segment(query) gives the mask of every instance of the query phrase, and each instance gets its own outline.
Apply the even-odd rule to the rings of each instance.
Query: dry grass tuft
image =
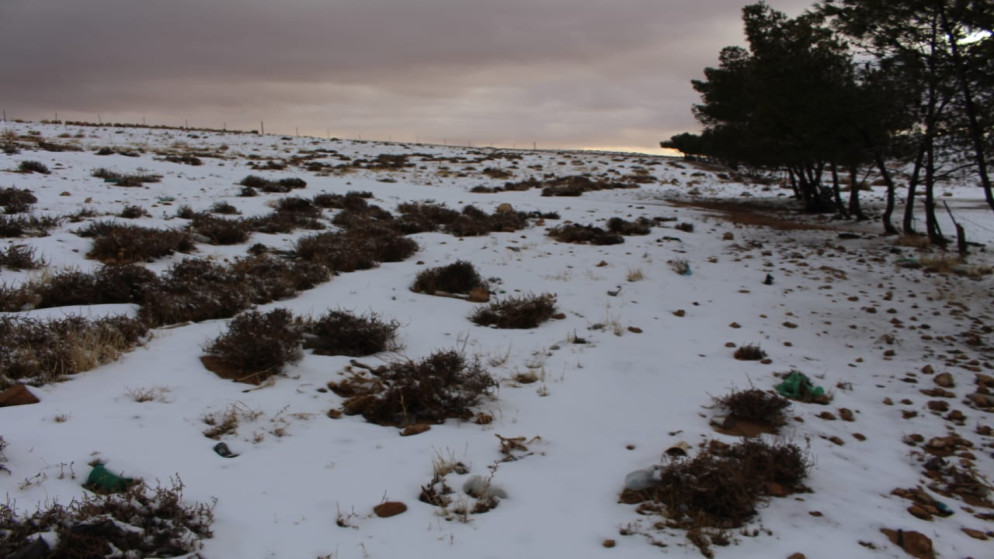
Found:
[[[526,295],[518,297],[509,297],[503,300],[493,302],[484,307],[478,308],[469,319],[474,323],[483,326],[492,326],[503,329],[525,329],[534,328],[547,321],[556,313],[556,295],[546,293],[541,295]]]
[[[764,359],[767,355],[766,352],[761,349],[759,345],[748,344],[738,347],[734,353],[734,358],[738,360],[751,361],[756,361]]]
[[[205,348],[205,352],[218,360],[220,365],[236,374],[238,379],[251,378],[260,381],[280,373],[286,365],[300,359],[301,329],[295,322],[292,314],[287,309],[276,309],[266,313],[248,311],[237,316],[230,323],[226,332],[209,343]]]
[[[474,415],[471,408],[497,387],[497,381],[483,369],[478,361],[469,362],[458,352],[450,350],[437,352],[418,362],[406,360],[369,370],[369,375],[352,372],[352,376],[339,383],[332,383],[328,386],[339,395],[345,397],[344,408],[348,415],[361,414],[367,421],[381,425],[404,426],[419,423],[439,423],[449,418],[469,419]]]
[[[736,418],[768,425],[775,428],[784,425],[788,419],[784,411],[791,406],[791,401],[774,393],[756,389],[737,390],[719,398],[714,398],[714,402],[721,407],[730,415]]]
[[[442,267],[430,268],[420,271],[417,275],[411,291],[433,295],[437,292],[467,294],[475,288],[487,286],[473,265],[467,261],[460,260]]]
[[[399,323],[393,321],[385,322],[376,315],[358,316],[348,312],[339,310],[333,310],[316,320],[305,321],[303,325],[305,349],[313,349],[315,354],[330,355],[363,356],[396,349],[395,338]]]

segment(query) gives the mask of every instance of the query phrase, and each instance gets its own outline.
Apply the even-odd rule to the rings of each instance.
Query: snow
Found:
[[[152,481],[181,477],[189,501],[216,502],[213,539],[204,540],[203,557],[281,558],[424,557],[700,557],[680,531],[653,529],[656,519],[617,501],[627,473],[661,463],[663,450],[680,441],[734,440],[709,428],[711,397],[752,386],[768,390],[778,381],[772,373],[800,370],[834,394],[830,406],[794,403],[790,425],[779,435],[807,448],[814,465],[807,483],[812,492],[771,500],[748,527],[759,535],[734,534],[732,546],[715,548],[717,557],[905,557],[879,529],[917,530],[931,537],[941,557],[990,557],[990,543],[972,539],[960,529],[993,530],[953,498],[938,497],[957,513],[931,522],[912,517],[891,490],[926,484],[915,449],[901,442],[904,435],[942,436],[951,428],[973,442],[978,473],[993,472],[992,439],[973,433],[978,425],[991,424],[990,413],[964,407],[960,401],[973,387],[974,372],[946,363],[956,349],[992,368],[991,348],[967,346],[958,336],[976,321],[991,323],[992,276],[974,280],[896,267],[897,258],[916,254],[879,235],[879,223],[830,222],[837,230],[786,230],[734,225],[715,212],[670,203],[711,197],[783,199],[784,189],[743,185],[662,157],[513,150],[522,160],[471,161],[492,150],[212,132],[7,123],[10,130],[78,143],[84,152],[23,151],[0,159],[0,187],[30,188],[38,198],[36,213],[67,215],[86,207],[111,215],[134,203],[152,213],[137,224],[176,228],[186,222],[172,217],[182,204],[200,211],[223,199],[247,216],[267,213],[276,194],[240,199],[237,183],[248,174],[304,178],[309,185],[291,196],[367,189],[389,211],[402,201],[433,200],[457,209],[469,203],[490,211],[505,202],[522,211],[558,211],[564,220],[602,226],[609,217],[673,217],[696,226],[691,234],[657,225],[650,235],[605,248],[557,243],[541,227],[464,239],[438,233],[414,234],[422,250],[407,261],[342,275],[295,298],[261,306],[315,317],[335,307],[399,321],[399,352],[359,359],[373,365],[403,357],[419,359],[437,350],[456,349],[477,357],[501,383],[497,396],[479,409],[496,418],[488,426],[451,420],[417,436],[400,437],[397,429],[366,423],[360,416],[326,417],[343,399],[322,389],[349,363],[349,358],[307,355],[271,385],[259,388],[219,379],[198,361],[205,344],[225,330],[223,319],[155,330],[147,343],[114,362],[60,383],[33,388],[41,404],[0,409],[0,433],[9,444],[0,490],[20,511],[81,497],[90,461],[100,458],[111,471]],[[419,269],[470,260],[502,295],[553,292],[565,317],[531,330],[496,330],[471,324],[472,303],[414,293],[408,289]],[[508,492],[498,507],[465,522],[445,519],[417,497],[437,458],[459,460]],[[506,168],[519,180],[544,173],[625,175],[641,166],[656,179],[638,189],[592,192],[577,198],[543,198],[538,191],[470,194],[472,186],[504,184],[478,174],[486,166]],[[320,176],[292,166],[283,171],[253,171],[245,158],[286,159],[303,149],[332,149],[351,159],[387,154],[432,154],[434,161],[412,156],[417,168]],[[0,247],[27,242],[49,263],[45,271],[0,273],[0,281],[14,285],[58,269],[99,267],[84,257],[90,242],[71,233],[84,223],[65,223],[46,237],[0,240]],[[975,186],[951,184],[940,188],[973,241],[991,246],[994,222]],[[957,398],[949,402],[969,418],[961,428],[929,412],[920,389],[934,386],[920,371],[926,363],[955,375]],[[236,435],[222,438],[239,457],[226,459],[214,454],[203,418],[233,406],[244,415]],[[308,230],[282,235],[254,234],[247,244],[229,248],[198,244],[198,255],[232,259],[256,241],[286,249]],[[89,175],[94,168],[163,174],[162,182],[121,189]],[[134,314],[132,305],[31,310],[16,314],[45,318]],[[153,152],[185,145],[198,152],[224,149],[225,159],[205,158],[199,168],[162,161]],[[727,344],[761,344],[773,363],[735,361]],[[525,437],[529,453],[515,461],[502,462],[499,437]],[[372,507],[385,500],[404,501],[408,512],[389,518],[374,517]],[[39,160],[53,170],[50,175],[13,173],[22,160]],[[855,422],[824,421],[816,415],[844,407],[856,411]],[[136,157],[94,155],[103,145],[145,150]],[[511,377],[529,370],[539,375],[535,384],[516,384]],[[674,274],[668,260],[687,260],[691,275]],[[991,265],[991,253],[975,249],[969,263]],[[160,273],[182,254],[147,265]],[[865,195],[865,203],[879,208],[883,191]],[[838,230],[862,232],[860,239],[839,240]],[[139,404],[136,391],[153,391],[155,399]],[[467,476],[449,474],[450,486],[461,488]],[[623,526],[649,535],[620,536]],[[632,271],[642,271],[644,280],[626,281]],[[903,420],[901,410],[916,410],[918,416]],[[914,372],[919,384],[901,381]]]

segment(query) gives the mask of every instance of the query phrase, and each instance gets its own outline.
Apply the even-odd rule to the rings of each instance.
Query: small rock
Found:
[[[994,396],[987,394],[983,394],[978,392],[967,395],[967,400],[974,405],[981,408],[987,408],[994,407]]]
[[[900,547],[908,554],[919,559],[934,559],[935,557],[931,539],[919,532],[915,531],[880,529],[887,536],[891,542]]]
[[[478,287],[471,289],[468,295],[468,301],[476,303],[484,303],[490,301],[490,292],[488,289],[481,287]]]
[[[722,239],[728,241],[734,240],[734,234],[731,232],[726,232],[724,233],[723,234]]]
[[[632,333],[639,334],[643,332],[643,330],[637,327],[628,327],[627,330]]]
[[[932,381],[937,385],[944,388],[950,388],[956,386],[952,375],[948,372],[944,372],[935,376]]]
[[[806,556],[802,553],[798,552],[790,555],[787,559],[806,559]]]
[[[602,546],[606,548],[614,548],[616,545],[616,541],[613,539],[606,539],[602,541]]]
[[[934,369],[931,364],[926,364],[921,370],[922,373],[928,375],[934,374]]]
[[[733,322],[729,324],[729,326],[730,328],[737,329],[741,328],[741,325],[736,322]]]
[[[672,314],[677,317],[683,317],[686,315],[686,311],[682,309],[680,309],[673,311]]]
[[[828,440],[833,443],[839,446],[844,446],[844,442],[840,437],[836,436],[831,436]]]
[[[847,408],[838,408],[839,416],[843,421],[852,422],[854,421],[854,412]]]
[[[855,439],[861,442],[867,440],[866,436],[860,433],[853,433],[852,435],[854,439]]]
[[[376,515],[381,518],[386,518],[398,515],[406,511],[408,507],[403,502],[395,501],[386,501],[374,507],[373,510]]]
[[[833,421],[837,419],[835,415],[828,411],[823,411],[817,416],[820,418],[824,420],[831,421]]]
[[[400,434],[402,436],[411,436],[423,433],[431,429],[431,425],[424,423],[418,423],[409,425],[402,430]]]
[[[0,407],[26,405],[39,403],[40,401],[24,384],[16,384],[1,393],[0,394]]]
[[[962,531],[971,537],[980,540],[984,541],[988,540],[988,536],[984,532],[977,530],[963,527]]]
[[[932,515],[922,507],[918,505],[911,505],[907,510],[911,515],[923,520],[932,520]]]
[[[928,409],[932,411],[939,412],[945,412],[949,410],[949,403],[945,401],[941,400],[932,400],[927,403]]]

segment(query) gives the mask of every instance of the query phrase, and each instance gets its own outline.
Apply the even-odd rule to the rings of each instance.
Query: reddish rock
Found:
[[[407,507],[403,502],[387,501],[374,507],[374,513],[379,517],[386,518],[398,515],[406,511]]]
[[[922,507],[918,505],[911,505],[907,510],[911,515],[923,520],[931,520],[933,516],[929,512]]]
[[[832,421],[836,420],[836,416],[830,412],[828,411],[823,411],[817,416],[820,418],[824,420]]]
[[[17,384],[0,393],[0,407],[24,405],[39,403],[40,401],[24,384]]]
[[[484,303],[490,301],[490,292],[488,289],[481,287],[478,287],[471,289],[468,295],[468,301],[478,303]]]
[[[949,402],[942,400],[932,400],[927,403],[928,409],[932,411],[939,412],[945,412],[949,410]]]
[[[934,383],[939,386],[945,388],[950,388],[956,386],[952,375],[947,372],[936,375],[933,379]]]
[[[988,540],[988,536],[984,532],[977,530],[963,527],[962,531],[971,537],[976,539],[985,541]]]
[[[900,547],[908,554],[919,559],[935,559],[932,543],[931,539],[921,533],[914,531],[880,529],[889,538],[891,542]]]
[[[855,417],[854,412],[847,408],[838,408],[839,417],[845,421],[850,422],[854,421]]]
[[[423,433],[427,431],[431,428],[429,424],[420,423],[406,426],[401,432],[401,436],[411,436]]]

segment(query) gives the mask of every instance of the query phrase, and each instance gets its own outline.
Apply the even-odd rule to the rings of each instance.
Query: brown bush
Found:
[[[422,270],[417,275],[411,290],[417,292],[421,292],[433,295],[438,291],[453,293],[467,294],[473,289],[479,287],[486,287],[485,283],[471,262],[461,260],[445,266]]]
[[[5,188],[0,188],[0,205],[7,214],[23,213],[30,211],[30,205],[36,203],[37,199],[30,190],[9,187]]]
[[[136,205],[126,205],[117,216],[126,219],[135,219],[149,216],[150,214],[143,207]]]
[[[511,297],[498,301],[493,302],[484,307],[480,307],[471,315],[470,319],[473,323],[484,326],[493,326],[503,329],[524,329],[533,328],[550,319],[556,312],[556,297],[552,294],[544,294],[540,295],[527,295],[519,297]]]
[[[546,230],[547,235],[558,241],[563,242],[577,244],[608,245],[620,244],[624,242],[624,238],[620,235],[608,232],[598,227],[589,225],[569,224],[551,228]]]
[[[5,535],[0,541],[0,554],[6,557],[23,556],[17,552],[35,540],[40,532],[54,532],[58,543],[45,557],[74,558],[88,558],[118,556],[137,557],[165,557],[188,556],[201,548],[200,540],[212,537],[213,504],[185,503],[182,497],[183,485],[177,476],[168,489],[161,486],[150,488],[143,482],[134,484],[122,494],[85,494],[82,499],[65,506],[54,502],[28,516],[19,515],[11,503],[0,504],[0,531]]]
[[[607,231],[613,234],[629,236],[630,235],[647,235],[651,232],[652,226],[652,222],[645,218],[640,217],[633,222],[627,221],[618,217],[614,217],[609,220],[607,224]]]
[[[76,234],[83,237],[93,237],[93,245],[86,257],[104,262],[124,263],[150,261],[177,253],[191,253],[195,248],[194,244],[188,233],[169,229],[155,229],[132,225],[127,225],[110,222],[93,222],[87,227],[77,231]]]
[[[29,173],[50,174],[50,171],[46,165],[38,161],[26,160],[19,163],[17,172],[31,174]]]
[[[207,239],[213,245],[231,245],[244,243],[250,238],[251,221],[239,219],[230,219],[220,218],[210,213],[203,212],[192,215],[192,227],[195,233]]]
[[[60,222],[60,218],[47,216],[38,217],[33,215],[25,216],[11,216],[0,214],[0,238],[10,238],[28,236],[46,236],[50,230],[58,226]]]
[[[460,212],[431,202],[418,202],[414,203],[404,203],[397,206],[401,216],[397,221],[397,229],[405,234],[409,234],[438,231],[442,226],[448,225],[460,217]]]
[[[756,389],[734,391],[724,396],[714,399],[715,403],[725,409],[728,413],[736,418],[765,424],[775,427],[784,425],[787,419],[784,412],[792,404],[789,400],[774,393]]]
[[[735,359],[749,361],[751,360],[756,361],[764,359],[767,355],[758,345],[748,344],[738,347],[733,355]]]
[[[28,380],[34,383],[47,383],[62,380],[65,376],[89,370],[97,366],[117,359],[120,354],[133,348],[147,332],[148,328],[141,321],[125,317],[111,317],[91,321],[77,316],[47,321],[2,315],[0,324],[0,384],[8,384],[14,380]]]
[[[266,313],[255,311],[247,311],[235,317],[230,323],[226,332],[208,344],[205,348],[207,354],[218,359],[225,368],[237,372],[243,377],[251,377],[261,380],[280,373],[287,364],[295,362],[300,359],[301,328],[295,323],[292,313],[285,309],[275,309]]]
[[[212,213],[227,215],[237,215],[241,213],[235,206],[227,202],[222,201],[218,202],[215,202],[211,207],[209,211]]]
[[[417,423],[440,423],[449,418],[467,419],[473,416],[472,407],[497,386],[496,380],[475,361],[469,364],[461,354],[452,350],[437,352],[418,362],[408,360],[384,366],[371,370],[372,379],[353,378],[329,386],[338,394],[347,397],[343,407],[349,415],[361,414],[367,421],[382,425],[405,426]]]
[[[6,268],[12,270],[17,270],[36,269],[45,265],[44,261],[36,256],[36,250],[32,246],[21,244],[13,244],[7,246],[3,252],[0,252],[0,267]]]
[[[791,443],[768,443],[757,437],[732,445],[728,445],[714,440],[702,443],[695,457],[676,460],[662,467],[658,486],[644,492],[644,496],[664,506],[663,512],[671,521],[686,528],[697,528],[704,526],[719,528],[733,528],[742,526],[755,515],[759,506],[769,496],[773,483],[789,493],[804,489],[802,484],[811,465],[802,449]]]
[[[385,322],[376,315],[358,316],[348,312],[339,310],[332,310],[316,320],[309,320],[304,323],[305,341],[304,348],[313,349],[315,354],[330,355],[363,356],[395,349],[394,341],[399,323],[393,321]]]
[[[227,267],[205,259],[187,258],[175,264],[163,274],[161,283],[144,293],[140,315],[147,323],[153,326],[231,317],[250,306],[252,302],[252,289]]]

